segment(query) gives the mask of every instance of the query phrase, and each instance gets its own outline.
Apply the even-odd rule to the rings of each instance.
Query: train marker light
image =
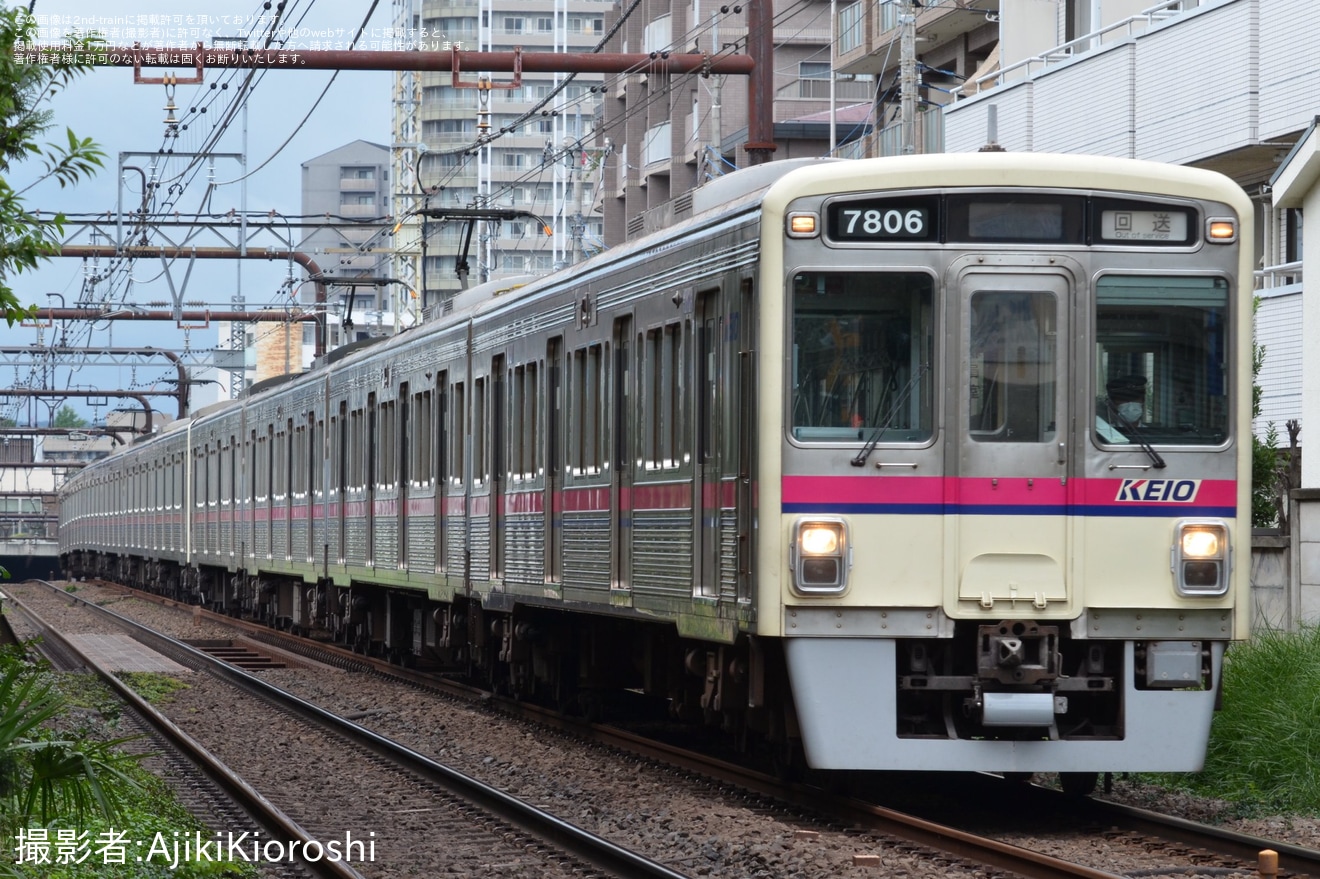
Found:
[[[1217,597],[1227,593],[1230,556],[1226,523],[1216,520],[1186,520],[1178,524],[1172,555],[1172,564],[1177,592],[1186,597]]]
[[[790,552],[790,564],[793,570],[793,586],[801,594],[841,593],[846,587],[847,573],[851,565],[851,554],[846,523],[838,519],[814,519],[796,521]]]
[[[813,238],[817,236],[819,227],[819,216],[813,212],[796,212],[789,214],[787,218],[788,234],[789,238]]]
[[[1209,219],[1207,223],[1207,239],[1213,243],[1232,243],[1237,240],[1237,225],[1235,221],[1230,219]]]

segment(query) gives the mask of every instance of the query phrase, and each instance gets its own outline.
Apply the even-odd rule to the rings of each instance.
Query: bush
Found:
[[[1308,627],[1294,634],[1268,629],[1255,633],[1252,641],[1231,648],[1224,667],[1223,709],[1214,718],[1205,767],[1201,773],[1163,779],[1195,792],[1235,803],[1257,814],[1320,813],[1320,702],[1320,628]]]

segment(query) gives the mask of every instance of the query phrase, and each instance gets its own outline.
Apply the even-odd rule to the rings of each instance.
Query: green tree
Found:
[[[1271,528],[1279,525],[1279,509],[1280,457],[1278,451],[1278,432],[1275,423],[1269,422],[1264,439],[1252,434],[1252,490],[1251,503],[1253,528]],[[1266,349],[1255,341],[1253,320],[1252,368],[1252,413],[1253,421],[1261,415],[1263,389],[1256,380],[1263,365]],[[1260,300],[1258,296],[1253,303],[1253,313],[1259,308]]]
[[[89,139],[80,139],[68,128],[64,139],[42,144],[39,139],[52,127],[49,101],[90,67],[90,53],[103,42],[96,37],[71,37],[67,51],[52,55],[48,63],[32,63],[23,57],[23,48],[36,45],[38,32],[35,21],[24,9],[0,9],[0,311],[10,325],[34,313],[35,305],[24,306],[8,282],[13,275],[34,269],[59,250],[58,237],[66,221],[61,213],[46,213],[29,209],[22,196],[36,184],[54,178],[62,187],[71,186],[100,168],[105,154]],[[16,190],[7,179],[18,165],[31,161],[42,162],[42,173],[21,189]]]
[[[89,422],[70,406],[65,404],[56,412],[52,426],[59,428],[84,428],[89,426]]]

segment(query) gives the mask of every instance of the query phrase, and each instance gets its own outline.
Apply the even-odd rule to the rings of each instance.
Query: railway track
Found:
[[[845,827],[864,844],[859,849],[887,851],[930,851],[934,857],[950,858],[953,872],[990,867],[994,872],[1028,876],[1111,876],[1118,872],[1156,872],[1155,868],[1105,869],[1071,863],[1063,856],[1048,855],[1031,849],[1047,849],[1051,846],[1015,835],[1016,846],[938,821],[855,799],[850,800],[802,787],[786,787],[771,777],[616,730],[557,720],[526,706],[516,706],[521,712],[535,714],[537,724],[556,723],[576,738],[585,736],[612,748],[619,748],[647,759],[766,798],[781,810],[788,809],[803,828]],[[1102,824],[1111,843],[1132,848],[1166,847],[1176,870],[1206,869],[1212,874],[1254,871],[1258,851],[1270,847],[1280,853],[1283,874],[1320,875],[1320,854],[1301,847],[1235,835],[1135,810],[1109,811],[1101,819],[1095,811],[1077,817],[1078,827]],[[416,686],[453,691],[472,699],[471,691],[451,683],[329,647],[292,641],[284,634],[246,624],[246,636],[259,639],[262,648],[278,655],[286,651],[320,662],[329,661],[345,668],[370,669],[381,679],[406,679]],[[1104,803],[1080,803],[1078,809],[1105,809]],[[1040,815],[1059,810],[1058,803],[1040,806]],[[216,616],[215,621],[232,626],[236,621]],[[867,864],[869,855],[859,854],[855,863]],[[1003,796],[1002,792],[986,794],[991,801]],[[807,837],[822,830],[803,829]]]
[[[502,860],[501,869],[517,875],[553,877],[591,875],[682,879],[682,874],[577,828],[559,818],[390,741],[265,682],[241,669],[95,605],[83,604],[155,652],[250,695],[253,717],[241,718],[297,742],[301,751],[315,754],[323,738],[326,749],[340,758],[337,772],[352,781],[343,793],[365,798],[371,789],[388,791],[392,813],[425,812],[431,836],[397,840],[409,848],[410,860],[419,861],[418,850],[434,849],[425,865]],[[77,647],[19,599],[10,598],[34,623],[47,641],[57,643],[59,653],[94,671],[161,735],[193,761],[266,829],[266,840],[275,841],[312,876],[345,879],[395,875],[393,869],[372,869],[389,849],[388,834],[368,830],[359,836],[364,856],[360,869],[316,855],[329,849],[333,833],[314,798],[277,789],[269,777],[253,784],[243,779],[248,772],[232,753],[222,758],[188,734],[185,721],[165,716],[118,679],[114,672]],[[238,752],[271,743],[250,739],[236,743]],[[363,809],[359,826],[367,826],[373,812]]]

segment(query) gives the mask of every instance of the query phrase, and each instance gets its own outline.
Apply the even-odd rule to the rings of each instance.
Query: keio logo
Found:
[[[1119,502],[1159,502],[1190,503],[1195,501],[1202,480],[1144,479],[1124,479],[1121,483],[1115,500]]]

